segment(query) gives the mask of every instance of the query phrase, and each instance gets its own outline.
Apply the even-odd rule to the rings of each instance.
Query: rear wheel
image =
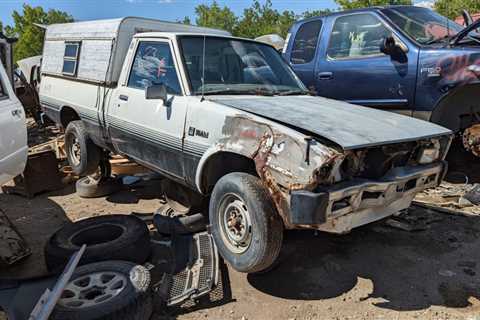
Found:
[[[93,142],[89,137],[86,128],[81,120],[69,122],[65,132],[65,147],[68,161],[74,173],[80,176],[85,176],[94,173],[99,166],[102,154],[102,150],[97,146]]]
[[[220,253],[237,271],[251,273],[263,271],[272,266],[280,253],[283,237],[283,224],[275,209],[268,192],[257,177],[244,173],[231,173],[221,178],[216,184],[211,197],[209,214],[212,227],[212,232]]]

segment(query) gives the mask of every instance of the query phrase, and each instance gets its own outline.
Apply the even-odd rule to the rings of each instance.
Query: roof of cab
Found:
[[[407,7],[411,7],[413,6],[405,5],[392,5],[388,6],[374,6],[356,9],[354,9],[339,11],[332,12],[324,15],[316,16],[301,20],[298,21],[293,24],[295,25],[302,24],[309,21],[316,20],[320,18],[330,17],[354,13],[369,12],[376,11],[384,9],[393,8]]]
[[[144,33],[139,33],[133,36],[136,38],[163,38],[174,39],[178,36],[204,36],[222,38],[232,39],[253,42],[265,45],[270,45],[266,43],[252,39],[232,36],[230,35],[226,35],[215,33],[210,33],[188,32],[146,32]]]

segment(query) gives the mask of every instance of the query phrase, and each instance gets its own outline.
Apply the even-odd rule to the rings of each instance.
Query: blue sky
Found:
[[[203,3],[209,4],[212,0],[27,0],[23,1],[13,0],[0,0],[0,20],[4,25],[12,23],[11,14],[13,10],[21,11],[22,4],[27,3],[33,6],[41,6],[45,9],[57,9],[65,11],[71,14],[77,20],[87,20],[128,16],[139,16],[171,21],[175,21],[186,16],[194,17],[194,9],[196,5]],[[329,8],[333,9],[337,7],[334,0],[272,0],[273,5],[278,11],[288,10],[292,10],[297,13],[301,13],[307,10]],[[249,7],[253,0],[217,0],[221,6],[226,5],[232,9],[237,15],[241,15],[244,8]]]

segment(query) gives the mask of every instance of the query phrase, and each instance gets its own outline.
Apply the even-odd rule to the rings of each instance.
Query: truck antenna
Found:
[[[204,100],[205,86],[205,59],[206,55],[205,51],[206,41],[206,35],[204,35],[203,40],[203,44],[202,63],[202,76],[201,80],[202,86],[202,93],[201,100],[199,101],[203,102],[205,99]]]

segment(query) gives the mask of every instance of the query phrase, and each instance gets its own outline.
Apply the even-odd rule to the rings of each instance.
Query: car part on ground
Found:
[[[85,249],[83,245],[79,251],[74,253],[70,259],[68,264],[63,271],[60,277],[50,275],[42,277],[26,279],[0,279],[0,309],[6,312],[9,320],[21,320],[25,319],[34,320],[48,320],[51,313],[62,293],[65,286],[76,268]]]
[[[73,121],[68,124],[65,133],[65,147],[69,164],[77,175],[82,176],[88,175],[94,173],[100,164],[102,153],[101,149],[94,144],[90,139],[84,124],[82,121]]]
[[[26,197],[31,198],[40,193],[50,191],[55,191],[63,188],[60,172],[58,168],[58,161],[53,150],[40,150],[38,151],[29,153],[26,166],[24,172],[20,175],[14,178],[15,186],[6,186],[2,188],[5,193],[21,195]]]
[[[87,245],[82,245],[79,251],[73,254],[64,270],[57,281],[52,289],[47,288],[36,304],[30,316],[29,320],[48,320],[54,309],[57,303],[62,296],[65,288],[72,276],[79,263],[81,258],[85,251]]]
[[[84,244],[88,246],[81,260],[81,264],[110,260],[124,260],[142,264],[146,261],[150,254],[150,235],[146,224],[141,220],[135,216],[123,215],[105,215],[107,216],[92,217],[66,226],[57,231],[48,241],[45,248],[45,256],[47,267],[51,270],[57,270],[65,265],[72,253],[76,251]]]
[[[10,221],[3,211],[0,208],[0,265],[3,264],[11,265],[25,258],[31,254],[31,251],[23,238]]]
[[[127,261],[105,261],[81,266],[75,272],[66,286],[50,319],[57,320],[105,320],[109,319],[142,320],[149,320],[153,310],[149,271],[142,266]]]
[[[207,294],[217,285],[219,278],[219,258],[216,246],[212,236],[206,232],[194,234],[189,250],[188,265],[180,271],[173,274],[165,273],[160,282],[154,285],[154,289],[163,301],[169,306],[177,305],[182,303],[188,299],[195,299]]]
[[[279,255],[283,239],[283,227],[281,219],[277,219],[277,214],[268,192],[257,177],[243,173],[231,173],[220,179],[214,189],[211,197],[209,214],[212,233],[222,257],[235,269],[241,272],[253,273],[262,271],[270,267],[275,261]]]
[[[121,180],[112,178],[106,179],[102,179],[96,180],[96,178],[91,176],[87,176],[79,179],[76,183],[76,192],[79,197],[86,198],[94,198],[103,197],[112,194],[121,190],[123,186]]]
[[[153,222],[159,233],[172,235],[175,234],[190,234],[200,232],[206,230],[206,220],[203,214],[201,213],[185,216],[171,216],[173,210],[166,204],[161,207],[156,213],[153,218]]]
[[[464,146],[467,150],[472,152],[475,156],[480,157],[480,124],[478,124],[470,127],[465,130],[463,134],[463,144]]]

